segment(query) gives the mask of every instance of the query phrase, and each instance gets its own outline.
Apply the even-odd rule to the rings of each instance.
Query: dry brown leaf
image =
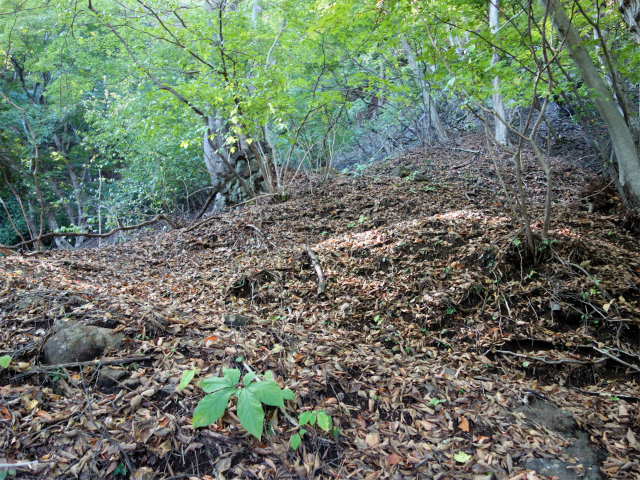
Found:
[[[386,456],[385,459],[390,465],[395,465],[401,462],[401,457],[395,453],[393,453]]]
[[[468,420],[464,417],[461,417],[460,421],[458,426],[462,431],[469,432],[469,424]]]
[[[378,433],[372,433],[374,434],[369,434],[365,436],[365,442],[368,446],[372,448],[378,445],[380,441],[380,437]]]

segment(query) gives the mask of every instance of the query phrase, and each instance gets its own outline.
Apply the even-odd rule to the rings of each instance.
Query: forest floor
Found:
[[[511,215],[483,138],[471,135],[454,143],[411,152],[352,175],[339,175],[324,186],[300,177],[289,200],[242,207],[174,231],[153,234],[110,247],[0,258],[0,353],[13,356],[9,368],[0,370],[0,463],[37,462],[16,472],[19,478],[166,478],[533,479],[546,477],[524,467],[535,458],[568,460],[573,439],[526,413],[538,402],[556,406],[586,435],[604,477],[640,480],[640,241],[628,228],[612,188],[578,165],[581,152],[556,150],[551,160],[555,180],[553,213],[548,238],[540,238],[546,180],[533,158],[526,157],[525,179],[536,240],[535,259],[525,253],[525,237]],[[267,431],[259,441],[240,426],[233,400],[222,419],[209,427],[193,429],[191,417],[204,392],[196,385],[203,378],[221,375],[223,366],[261,373],[271,370],[280,386],[296,393],[284,410],[266,407]],[[41,348],[56,323],[64,320],[117,329],[127,335],[123,345],[102,359],[136,381],[99,385],[96,365],[52,368],[41,363]],[[300,412],[323,409],[333,419],[334,435],[310,426],[296,452],[288,444]],[[326,293],[318,296],[318,277],[303,245],[315,251],[326,280]],[[227,314],[249,315],[255,321],[238,329],[223,324]],[[426,181],[390,176],[398,164],[425,175]],[[176,388],[184,372],[196,367],[196,378],[183,391]],[[511,165],[507,156],[498,160],[508,183],[514,185]],[[583,463],[567,470],[578,478],[586,468]],[[594,199],[595,211],[589,214],[584,197]]]

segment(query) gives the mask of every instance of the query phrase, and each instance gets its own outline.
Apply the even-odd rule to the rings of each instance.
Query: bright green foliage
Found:
[[[326,414],[324,410],[318,410],[316,411],[307,411],[302,413],[299,417],[299,422],[300,426],[308,424],[313,426],[317,423],[320,428],[326,432],[330,431],[332,427],[332,420],[330,416]]]
[[[7,355],[3,355],[5,356],[0,356],[0,367],[7,369],[11,361],[11,356]]]
[[[315,411],[306,411],[299,415],[298,422],[300,427],[307,425],[314,426],[317,424],[320,428],[326,432],[333,431],[333,423],[331,417],[323,410],[317,410]],[[290,441],[290,446],[295,450],[299,447],[302,441],[302,436],[308,432],[305,428],[300,428],[298,433],[291,436]],[[332,432],[337,435],[335,431]]]
[[[471,459],[472,457],[473,456],[462,451],[460,451],[454,455],[454,459],[458,462],[461,463],[465,463]]]
[[[188,370],[184,372],[181,378],[181,380],[178,387],[178,390],[181,390],[187,387],[194,377],[196,372],[196,371],[195,367],[194,369]]]
[[[246,430],[257,438],[261,438],[264,419],[264,412],[262,404],[280,407],[284,407],[284,399],[293,399],[293,392],[288,389],[281,390],[277,383],[273,380],[271,372],[261,375],[251,372],[245,375],[242,380],[242,386],[236,386],[240,380],[241,372],[237,369],[230,369],[224,368],[222,377],[214,377],[200,381],[200,387],[208,394],[200,401],[193,414],[193,427],[203,427],[215,422],[224,414],[229,398],[234,394],[237,398],[237,415],[242,425]],[[262,381],[254,381],[257,377],[261,377]]]
[[[297,450],[297,449],[300,445],[302,441],[302,436],[308,432],[306,431],[308,430],[300,428],[299,433],[297,433],[291,436],[290,441],[290,445],[292,449]]]

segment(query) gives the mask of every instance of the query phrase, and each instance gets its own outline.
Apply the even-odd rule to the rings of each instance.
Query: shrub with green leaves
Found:
[[[229,400],[232,395],[237,397],[237,415],[242,425],[246,430],[257,438],[261,438],[265,416],[262,404],[280,407],[284,407],[284,400],[293,400],[294,396],[293,392],[289,389],[282,390],[274,380],[272,372],[267,371],[265,375],[258,375],[254,372],[247,373],[242,379],[242,386],[237,386],[242,373],[237,369],[231,369],[223,368],[223,377],[215,377],[206,379],[200,382],[199,386],[208,393],[198,404],[193,415],[193,426],[197,428],[207,426],[215,422],[224,414]]]

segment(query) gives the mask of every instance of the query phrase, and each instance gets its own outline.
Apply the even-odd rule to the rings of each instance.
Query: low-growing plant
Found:
[[[5,356],[0,356],[0,367],[7,369],[9,365],[11,361],[11,356],[9,355],[3,355]]]
[[[237,415],[241,424],[246,430],[257,438],[261,438],[265,413],[262,405],[284,407],[284,400],[293,400],[295,394],[289,389],[281,389],[278,384],[274,381],[272,372],[268,371],[263,375],[259,375],[255,372],[247,373],[242,379],[242,386],[237,386],[241,376],[240,370],[223,368],[223,377],[215,377],[202,380],[199,385],[207,394],[198,404],[193,415],[193,424],[195,428],[208,426],[216,421],[224,414],[229,400],[232,395],[237,397]]]
[[[333,428],[333,422],[331,417],[323,410],[318,410],[314,411],[307,411],[300,414],[298,421],[300,427],[308,424],[313,428],[316,424],[327,433],[331,431],[336,435],[336,432]],[[302,441],[302,436],[309,431],[301,427],[298,432],[290,437],[290,446],[295,450],[299,447]]]

